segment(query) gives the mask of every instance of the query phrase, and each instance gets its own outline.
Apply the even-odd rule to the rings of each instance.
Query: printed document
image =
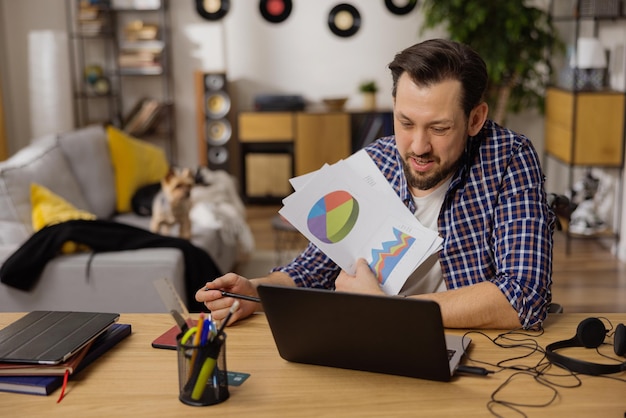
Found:
[[[436,232],[423,226],[404,204],[366,152],[362,150],[332,165],[326,165],[314,172],[291,179],[295,192],[284,199],[280,214],[344,270],[351,274],[355,274],[355,265],[358,258],[366,259],[385,293],[392,295],[398,294],[409,276],[424,260],[441,249],[442,239]]]

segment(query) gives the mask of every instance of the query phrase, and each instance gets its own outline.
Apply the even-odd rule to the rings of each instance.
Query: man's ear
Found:
[[[473,136],[477,134],[483,126],[487,118],[488,110],[488,106],[486,102],[482,102],[473,108],[469,116],[468,131],[469,136]]]

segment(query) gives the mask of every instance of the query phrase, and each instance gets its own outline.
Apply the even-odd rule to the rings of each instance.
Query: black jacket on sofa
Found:
[[[0,281],[5,284],[22,290],[29,290],[36,284],[47,262],[58,255],[63,244],[68,241],[86,245],[95,253],[102,252],[131,250],[143,248],[156,248],[171,247],[180,249],[183,253],[185,265],[185,282],[189,311],[196,312],[207,309],[203,305],[195,301],[195,292],[204,285],[222,274],[208,253],[184,239],[159,235],[143,229],[120,223],[102,220],[72,220],[43,228],[34,234],[14,253],[6,260],[0,269]]]

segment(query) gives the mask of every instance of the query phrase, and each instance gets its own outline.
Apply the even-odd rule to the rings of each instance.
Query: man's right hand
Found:
[[[198,302],[202,302],[209,309],[214,320],[222,320],[227,316],[229,311],[235,300],[233,297],[223,297],[221,291],[224,291],[257,297],[256,287],[247,279],[234,273],[228,273],[210,282],[196,292],[195,298]],[[239,320],[249,316],[253,313],[262,309],[260,303],[242,300],[239,300],[239,309],[234,313],[229,321],[228,326]]]

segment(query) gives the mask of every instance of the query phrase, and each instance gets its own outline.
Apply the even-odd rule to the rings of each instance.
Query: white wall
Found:
[[[320,102],[323,97],[349,96],[348,107],[360,107],[360,98],[357,91],[358,82],[368,79],[375,79],[381,88],[378,99],[381,107],[391,107],[391,81],[386,67],[396,52],[418,41],[421,18],[418,8],[408,15],[396,16],[387,11],[382,1],[360,0],[351,2],[361,11],[362,27],[354,37],[340,38],[331,33],[326,23],[329,11],[339,2],[335,0],[295,1],[291,16],[285,21],[276,25],[266,22],[258,12],[258,2],[246,1],[231,2],[231,9],[224,19],[218,22],[209,22],[199,17],[191,7],[176,7],[172,9],[174,54],[175,89],[179,138],[195,137],[195,114],[193,85],[190,78],[194,71],[225,71],[233,87],[239,109],[251,109],[255,95],[261,93],[284,94],[301,94],[309,102]],[[195,164],[195,147],[179,147],[179,157],[182,162]]]
[[[29,143],[31,139],[28,58],[28,34],[33,30],[66,30],[64,0],[0,0],[1,13],[0,32],[0,55],[3,87],[2,91],[5,114],[9,153],[12,154]]]
[[[196,113],[193,75],[195,71],[225,71],[232,85],[239,109],[251,108],[254,96],[259,93],[302,94],[309,102],[318,102],[324,97],[349,96],[348,107],[357,108],[361,105],[357,85],[365,79],[375,79],[381,88],[378,97],[380,107],[391,107],[391,80],[386,67],[398,51],[421,40],[419,32],[422,19],[418,7],[408,15],[396,16],[387,11],[383,1],[351,0],[361,13],[362,25],[358,33],[351,38],[340,38],[331,33],[327,25],[328,12],[339,2],[335,0],[295,1],[291,17],[279,24],[268,23],[260,16],[257,0],[231,1],[231,11],[219,22],[206,21],[195,13],[194,2],[186,0],[171,0],[174,84],[177,122],[178,164],[197,166],[195,117]],[[35,30],[66,30],[65,0],[0,0],[3,19],[0,23],[0,70],[7,69],[3,77],[9,151],[13,153],[31,141],[27,40],[29,32]],[[542,149],[542,118],[534,114],[511,117],[511,127],[519,126]],[[442,33],[430,32],[423,38],[436,36]]]

